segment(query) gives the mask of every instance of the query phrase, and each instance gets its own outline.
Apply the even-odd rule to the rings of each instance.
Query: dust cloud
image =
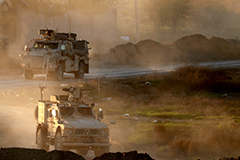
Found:
[[[157,65],[165,63],[169,64],[173,62],[192,62],[213,61],[239,58],[238,52],[240,47],[238,35],[240,22],[239,19],[240,5],[237,0],[222,1],[210,0],[197,0],[189,1],[185,0],[180,2],[175,0],[163,1],[165,5],[161,5],[160,1],[155,0],[151,1],[145,0],[129,1],[129,0],[114,2],[106,0],[101,5],[88,3],[81,4],[84,1],[69,1],[55,4],[51,1],[51,6],[56,8],[46,8],[41,12],[44,6],[39,7],[31,1],[27,1],[37,13],[32,14],[28,9],[21,18],[16,16],[18,5],[14,6],[0,3],[0,51],[2,56],[0,60],[1,75],[10,71],[8,69],[19,70],[19,65],[18,54],[23,52],[23,45],[28,44],[30,39],[38,37],[37,30],[44,27],[57,28],[65,32],[69,30],[67,18],[65,16],[63,23],[57,24],[57,17],[54,22],[52,16],[59,17],[63,16],[64,12],[80,10],[84,13],[81,21],[91,23],[93,22],[90,15],[95,15],[95,19],[101,20],[101,19],[94,14],[100,15],[109,9],[113,9],[112,13],[116,13],[111,20],[97,21],[95,26],[92,28],[88,25],[81,25],[80,29],[73,25],[73,32],[81,30],[79,38],[84,38],[90,41],[90,44],[93,49],[90,51],[91,57],[90,65],[94,67],[108,67],[133,65],[138,66]],[[133,134],[139,122],[135,117],[124,117],[123,115],[111,116],[105,116],[104,122],[108,123],[113,119],[118,119],[117,124],[109,126],[112,146],[111,151],[128,151],[136,149],[140,152],[145,150],[155,157],[159,156],[164,158],[164,153],[167,154],[164,150],[171,150],[173,155],[177,157],[183,153],[183,156],[196,155],[216,155],[221,156],[234,148],[240,150],[238,136],[239,131],[236,128],[225,130],[223,125],[221,129],[214,128],[207,122],[202,126],[197,124],[192,128],[187,128],[187,130],[168,130],[160,125],[155,128],[156,137],[151,135],[156,142],[154,146],[143,146],[129,143],[127,137]],[[33,113],[34,109],[39,98],[39,93],[38,88],[28,88],[14,89],[10,88],[5,90],[0,90],[0,110],[1,114],[0,121],[0,147],[20,147],[35,148],[35,121]],[[129,103],[140,101],[135,107],[142,103],[146,103],[152,100],[151,98],[146,100],[140,95],[137,100],[131,96],[139,92],[125,84],[115,90],[119,97],[129,99]],[[219,110],[212,108],[207,108],[202,111],[206,115],[211,115],[215,113],[226,116],[224,111]],[[113,102],[113,104],[106,103],[106,106],[117,107],[126,105],[122,100]],[[161,148],[163,151],[161,156],[151,148],[157,148],[157,143],[162,144],[167,148]],[[119,37],[124,36],[130,37],[128,42]],[[135,14],[135,2],[137,2],[138,15]],[[170,97],[168,103],[172,102],[171,96],[168,95],[163,98]],[[118,91],[130,91],[126,94]],[[101,25],[104,30],[97,29]],[[109,90],[110,82],[105,90]],[[44,20],[43,15],[49,18]],[[154,94],[159,93],[153,89]],[[139,28],[139,36],[136,31]],[[182,93],[180,86],[178,91]],[[179,98],[177,103],[182,101]],[[96,34],[91,34],[93,30]],[[203,99],[198,99],[199,103]],[[107,35],[110,31],[111,29],[111,34]],[[145,90],[139,93],[145,93]],[[98,32],[102,32],[101,36]],[[136,24],[137,19],[138,27]]]
[[[1,100],[0,109],[1,115],[0,119],[1,123],[0,130],[0,136],[1,134],[0,143],[1,147],[17,147],[36,148],[35,143],[35,132],[36,122],[34,118],[34,107],[35,109],[39,92],[38,90],[26,88],[12,89],[12,87],[8,87],[8,89],[1,89],[0,94],[0,102]]]

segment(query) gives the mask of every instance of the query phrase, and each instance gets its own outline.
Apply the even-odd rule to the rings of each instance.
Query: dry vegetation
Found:
[[[239,138],[240,130],[239,115],[240,109],[239,105],[240,101],[239,89],[239,69],[216,69],[194,66],[186,66],[176,70],[168,75],[163,75],[153,74],[129,79],[117,80],[101,79],[99,85],[95,79],[86,83],[88,87],[100,85],[100,90],[98,94],[96,89],[87,95],[93,97],[102,96],[95,99],[97,103],[100,98],[99,107],[103,108],[106,114],[114,117],[120,122],[127,133],[123,136],[128,136],[127,141],[120,140],[113,132],[112,136],[113,140],[120,141],[122,146],[126,149],[135,148],[146,151],[152,155],[166,159],[179,158],[189,159],[206,158],[215,158],[233,156],[238,156],[240,147]],[[107,97],[111,97],[111,101],[103,101]],[[122,116],[127,113],[131,116]],[[126,122],[126,118],[132,122]],[[133,126],[131,128],[123,126]]]

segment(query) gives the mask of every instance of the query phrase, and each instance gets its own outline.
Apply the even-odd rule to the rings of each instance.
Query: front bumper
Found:
[[[111,146],[111,144],[109,143],[80,143],[76,142],[74,143],[63,143],[63,146],[74,147],[104,147]]]

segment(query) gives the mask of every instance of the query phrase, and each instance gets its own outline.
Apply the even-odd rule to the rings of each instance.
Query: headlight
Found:
[[[68,135],[72,135],[73,133],[73,129],[67,128],[65,128],[65,133]]]
[[[102,135],[106,135],[107,133],[107,136],[109,132],[108,128],[103,128],[105,129],[102,129],[101,133]]]

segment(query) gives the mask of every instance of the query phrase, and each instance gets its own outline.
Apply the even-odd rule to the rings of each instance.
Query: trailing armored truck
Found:
[[[29,47],[25,46],[26,53],[24,55],[20,55],[21,59],[21,66],[23,69],[24,77],[27,79],[32,79],[34,76],[34,74],[44,74],[48,77],[50,77],[57,81],[61,81],[63,77],[64,73],[73,73],[77,79],[82,79],[85,73],[89,73],[89,59],[90,61],[89,52],[90,48],[88,48],[89,41],[83,40],[76,40],[77,34],[73,33],[58,33],[53,30],[45,29],[40,29],[38,33],[44,37],[40,39],[35,39],[33,46],[29,48]]]

